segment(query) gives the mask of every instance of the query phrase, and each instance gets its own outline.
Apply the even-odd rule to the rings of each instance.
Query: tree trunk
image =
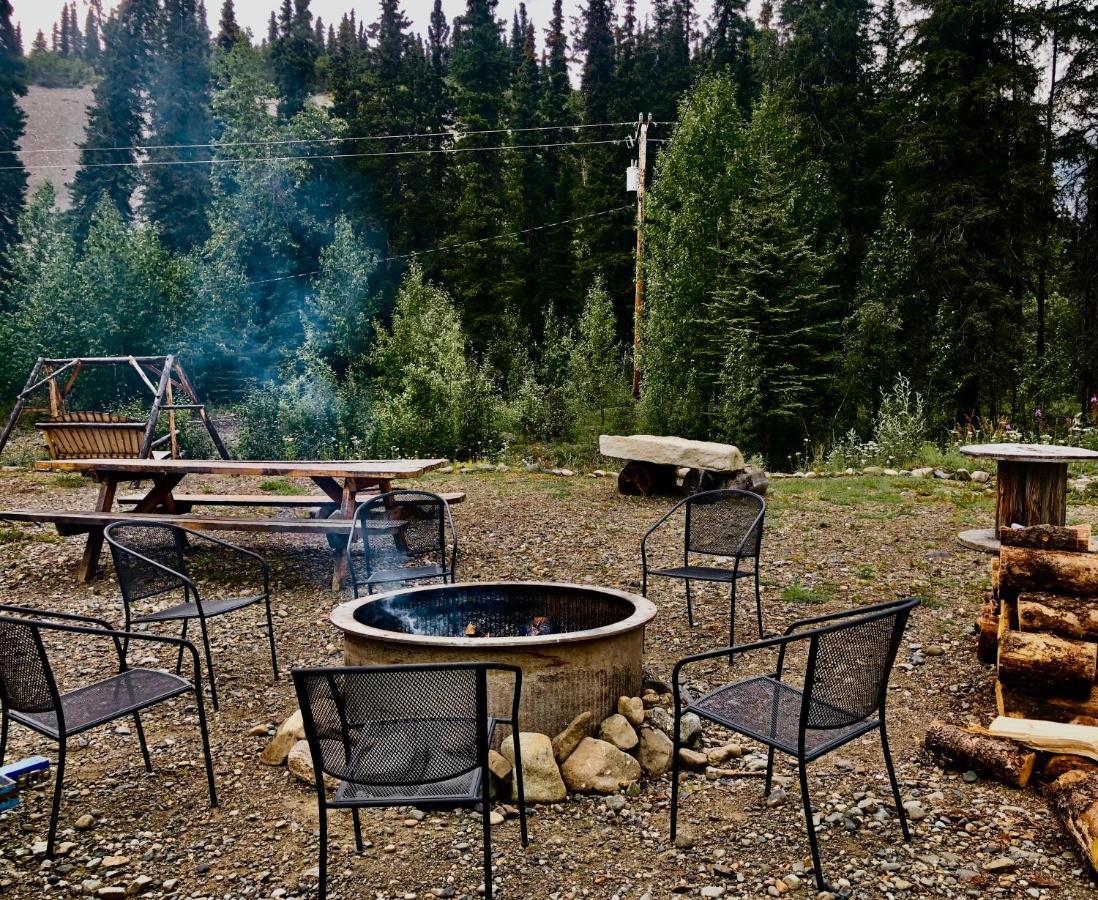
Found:
[[[1074,698],[1052,695],[1043,690],[1039,695],[1030,694],[997,681],[995,688],[998,715],[1014,718],[1027,718],[1069,723],[1081,716],[1098,717],[1098,687],[1093,687],[1087,696],[1080,698]]]
[[[997,472],[997,495],[996,528],[1010,527],[1015,524],[1029,526],[1042,524],[1063,525],[1066,519],[1067,463],[1036,463],[999,460]]]
[[[998,679],[1007,684],[1034,693],[1050,692],[1070,696],[1087,696],[1093,688],[1098,660],[1095,644],[1067,639],[1049,635],[1009,631],[1000,635],[998,659]]]
[[[1037,525],[1017,529],[1005,527],[999,529],[1000,543],[1005,546],[1050,550],[1059,550],[1071,552],[1086,552],[1090,550],[1090,545],[1092,530],[1089,524],[1069,526]]]
[[[1073,597],[1041,593],[1020,593],[1017,602],[1019,628],[1025,632],[1044,632],[1070,638],[1098,640],[1098,599]]]
[[[1048,796],[1052,806],[1067,833],[1071,836],[1087,865],[1093,871],[1098,870],[1098,773],[1082,769],[1075,769],[1065,773],[1048,787]]]
[[[1025,787],[1033,772],[1037,754],[1020,746],[1013,741],[996,738],[968,731],[940,720],[934,720],[928,728],[923,742],[928,753],[946,758],[951,763],[963,768],[978,768],[1002,783],[1017,787]]]
[[[1098,554],[1042,550],[1003,546],[1000,551],[1000,562],[998,576],[1000,589],[1005,592],[1045,592],[1078,596],[1098,595]]]

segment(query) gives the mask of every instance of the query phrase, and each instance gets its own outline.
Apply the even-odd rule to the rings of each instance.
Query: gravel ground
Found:
[[[955,533],[990,519],[990,489],[969,484],[863,477],[775,482],[771,487],[762,572],[767,631],[800,617],[909,594],[926,598],[913,618],[889,692],[890,735],[915,838],[902,843],[877,743],[869,735],[813,765],[811,776],[825,867],[835,885],[855,897],[964,896],[1091,897],[1092,885],[1039,795],[933,767],[919,749],[922,727],[935,716],[986,722],[994,712],[990,673],[976,663],[970,625],[977,614],[988,558],[955,548]],[[211,629],[222,711],[208,709],[221,806],[208,808],[193,704],[179,698],[143,716],[153,755],[154,774],[144,772],[133,731],[126,722],[82,735],[71,748],[58,838],[65,854],[50,863],[35,852],[46,833],[50,790],[44,785],[27,792],[23,807],[0,816],[0,894],[23,899],[71,895],[215,898],[316,896],[316,808],[310,789],[258,760],[265,734],[293,708],[291,680],[272,681],[258,607],[220,619]],[[500,898],[612,898],[814,896],[799,796],[793,780],[767,805],[752,769],[759,748],[748,745],[741,773],[714,781],[695,774],[685,780],[678,846],[668,840],[669,779],[647,781],[623,801],[583,796],[531,809],[531,846],[522,852],[514,819],[495,830],[496,884]],[[639,588],[638,538],[672,501],[620,497],[612,479],[568,478],[507,472],[433,476],[428,485],[469,494],[456,510],[463,578],[547,578]],[[354,853],[349,816],[334,816],[329,897],[338,898],[477,897],[480,884],[479,819],[467,813],[391,810],[364,813],[367,850]],[[294,665],[339,663],[342,646],[326,615],[338,599],[326,587],[331,562],[323,539],[237,535],[271,561],[278,645],[284,672]],[[57,538],[50,529],[0,528],[0,599],[122,619],[111,567],[92,585],[76,585],[71,577],[83,540]],[[682,589],[658,582],[649,594],[660,610],[648,633],[646,665],[665,678],[678,657],[722,644],[726,601],[717,588],[699,589],[698,628],[688,631]],[[95,491],[79,479],[9,470],[0,473],[0,506],[91,508]],[[111,648],[84,642],[55,657],[65,687],[110,670]],[[53,746],[15,726],[8,754],[53,754]],[[190,482],[187,490],[255,491],[259,482]],[[695,677],[702,683],[729,675],[722,664]],[[1075,506],[1072,516],[1094,522],[1098,508]],[[745,663],[742,672],[765,670],[769,659]],[[706,740],[722,744],[727,736],[709,728]],[[231,584],[235,573],[224,570],[216,579]],[[168,661],[141,649],[148,663]]]

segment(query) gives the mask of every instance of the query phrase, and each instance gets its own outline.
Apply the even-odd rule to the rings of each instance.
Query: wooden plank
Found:
[[[147,513],[54,511],[42,510],[2,510],[0,514],[0,521],[25,522],[50,524],[87,530],[100,528],[118,521],[150,521],[165,522],[199,530],[217,530],[251,532],[322,534],[346,534],[350,527],[350,522],[341,519],[283,518],[241,518],[206,516],[193,516]]]
[[[1052,753],[1064,753],[1084,756],[1098,761],[1098,727],[1030,719],[1020,719],[1000,716],[993,721],[988,729],[989,734],[996,737],[1009,738],[1032,748]]]
[[[996,444],[968,445],[961,447],[961,453],[970,457],[1038,463],[1058,463],[1070,461],[1087,461],[1098,460],[1098,452],[1082,448],[1057,445],[1003,443]]]
[[[230,506],[292,508],[314,508],[326,506],[334,507],[338,505],[327,496],[318,494],[296,495],[246,494],[175,494],[174,498],[178,503],[196,506]],[[438,494],[451,505],[463,502],[467,495],[463,492],[447,492]],[[127,494],[116,498],[116,503],[123,505],[134,505],[140,502],[144,495],[136,494]],[[378,493],[368,491],[358,493],[357,501],[362,502]]]
[[[87,458],[79,459],[39,461],[35,468],[44,471],[71,471],[117,473],[142,476],[175,473],[209,475],[298,477],[303,478],[362,478],[377,481],[416,478],[447,463],[445,459],[372,460],[356,461],[255,461],[167,459],[163,460],[141,459],[123,460]]]

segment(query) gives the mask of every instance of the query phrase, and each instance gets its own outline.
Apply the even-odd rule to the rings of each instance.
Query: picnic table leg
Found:
[[[95,576],[104,540],[104,526],[99,526],[89,530],[83,555],[77,571],[78,581],[91,582]],[[109,476],[100,482],[98,497],[96,507],[96,512],[109,512],[113,506],[118,480]]]
[[[339,506],[330,517],[347,520],[349,529],[356,508],[358,491],[376,485],[382,494],[391,490],[391,482],[387,480],[352,478],[345,479],[342,485],[330,477],[317,477],[312,480]],[[348,544],[348,536],[336,535],[328,535],[328,541],[334,552],[332,587],[334,591],[341,591],[350,575],[347,556]]]
[[[134,507],[134,512],[141,513],[149,513],[154,512],[161,508],[166,512],[173,513],[177,511],[172,492],[177,485],[183,480],[183,475],[174,473],[169,475],[161,475],[153,478],[153,485],[139,503]]]

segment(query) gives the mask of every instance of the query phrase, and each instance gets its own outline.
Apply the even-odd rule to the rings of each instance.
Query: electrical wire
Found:
[[[439,252],[445,252],[466,247],[562,226],[584,220],[608,215],[633,208],[631,204],[578,216],[568,219],[455,244],[442,246],[378,259],[378,263],[407,259]],[[246,286],[259,285],[311,277],[322,273],[321,268],[311,271],[276,277],[247,281]]]
[[[11,165],[0,167],[0,171],[21,169],[28,170],[57,170],[130,167],[137,168],[201,165],[219,165],[297,161],[330,160],[356,158],[440,154],[452,154],[469,152],[530,150],[535,149],[623,144],[623,139],[608,140],[514,145],[501,145],[485,147],[459,147],[439,149],[418,149],[386,151],[262,157],[234,158],[212,158],[197,160],[156,160],[89,163]]]
[[[341,137],[221,142],[186,144],[166,144],[80,148],[82,147],[6,150],[0,151],[4,154],[29,153],[45,154],[87,152],[115,152],[128,151],[143,152],[152,150],[220,148],[230,147],[287,145],[352,142],[445,137],[460,139],[466,136],[551,131],[556,130],[618,127],[635,124],[631,122],[606,122],[596,123],[474,130],[461,130],[396,134]]]

